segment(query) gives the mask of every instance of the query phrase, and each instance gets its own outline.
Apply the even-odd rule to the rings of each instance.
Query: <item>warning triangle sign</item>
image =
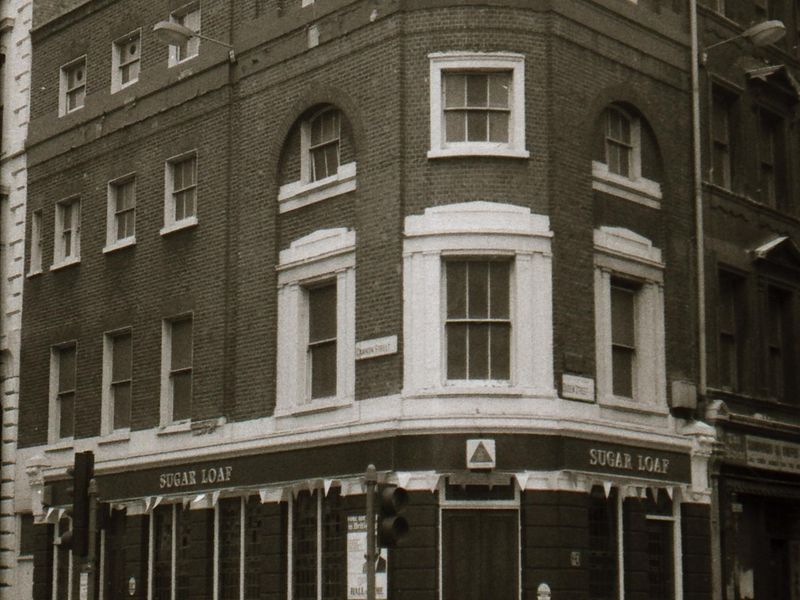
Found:
[[[492,463],[493,459],[491,455],[484,445],[483,442],[479,442],[469,462],[474,464],[475,463]]]

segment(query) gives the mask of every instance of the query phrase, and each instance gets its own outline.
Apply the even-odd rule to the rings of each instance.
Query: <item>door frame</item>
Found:
[[[522,528],[520,490],[515,480],[511,479],[514,491],[514,498],[510,500],[489,500],[485,501],[479,500],[446,500],[445,490],[447,482],[446,478],[441,478],[438,484],[439,509],[438,514],[438,600],[443,600],[443,511],[456,509],[461,510],[515,510],[517,515],[517,556],[518,564],[517,599],[522,600],[522,577],[523,573],[522,550]]]

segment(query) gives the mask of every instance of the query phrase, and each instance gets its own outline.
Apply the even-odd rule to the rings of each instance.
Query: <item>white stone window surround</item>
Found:
[[[195,341],[194,332],[195,321],[193,312],[187,312],[162,319],[161,351],[160,384],[160,422],[159,426],[160,432],[170,432],[189,430],[191,425],[191,417],[175,421],[173,417],[173,393],[171,376],[172,370],[172,347],[173,323],[184,320],[189,320],[192,325],[192,350],[193,354]],[[190,402],[194,402],[194,353],[191,366],[192,380],[192,395]]]
[[[50,350],[49,386],[48,421],[48,444],[59,444],[72,445],[73,436],[65,437],[60,437],[61,409],[59,400],[60,370],[60,354],[62,350],[73,348],[75,352],[75,379],[77,388],[77,371],[78,349],[77,341],[73,340],[53,345]],[[73,392],[73,420],[77,404],[77,393]]]
[[[113,349],[114,339],[119,336],[127,334],[132,336],[132,329],[129,327],[119,329],[107,332],[103,336],[102,390],[101,397],[101,435],[125,438],[129,437],[130,427],[122,429],[114,429],[114,413],[112,383],[113,373]]]
[[[81,204],[81,199],[78,195],[56,202],[55,210],[54,253],[53,263],[49,269],[52,271],[80,263]],[[64,216],[69,209],[70,221],[68,230],[70,235],[68,247],[64,242],[65,226]]]
[[[326,107],[302,121],[300,127],[301,144],[300,155],[301,176],[299,180],[282,185],[278,191],[279,213],[284,213],[333,197],[356,190],[356,181],[357,165],[355,161],[344,164],[339,164],[335,174],[312,182],[310,149],[311,145],[311,122],[318,116],[324,112],[332,110],[338,111],[340,132],[339,137],[339,142],[341,146],[341,121],[345,116],[339,109],[332,107]]]
[[[201,33],[201,11],[199,2],[192,2],[170,13],[169,21],[182,24],[197,33]],[[169,53],[168,66],[171,67],[184,63],[194,58],[199,55],[201,39],[198,37],[193,37],[188,40],[184,46],[186,49],[186,56],[181,56],[180,46],[168,45]]]
[[[199,182],[199,159],[197,150],[194,149],[169,158],[165,162],[164,218],[164,225],[159,232],[162,237],[173,232],[192,227],[198,226]],[[174,176],[174,166],[194,157],[194,214],[178,220],[175,219]]]
[[[278,336],[276,417],[332,409],[353,404],[355,390],[355,255],[356,235],[354,231],[343,228],[318,230],[292,242],[288,248],[280,252],[278,271]],[[308,286],[335,279],[337,295],[337,351],[336,396],[311,400],[308,351]]]
[[[81,109],[85,106],[87,77],[88,73],[87,64],[87,55],[82,55],[61,66],[59,77],[59,116],[64,116]],[[68,101],[67,97],[69,93],[82,87],[84,91],[82,101],[80,105],[73,108],[68,108]],[[80,66],[83,65],[83,81],[82,85],[69,87],[69,75],[72,70]]]
[[[598,404],[648,412],[667,413],[666,392],[664,313],[663,266],[660,249],[653,247],[650,240],[627,229],[604,226],[594,230],[596,371]],[[633,370],[633,399],[613,395],[612,375],[611,278],[621,278],[640,284],[634,298],[634,332],[636,353]]]
[[[641,143],[641,120],[618,107],[612,105],[606,109],[616,111],[628,120],[630,127],[631,154],[629,168],[630,177],[610,172],[607,164],[599,161],[592,161],[593,189],[647,206],[656,209],[661,208],[662,193],[660,184],[642,176]],[[604,112],[603,134],[605,147],[606,130],[605,116]]]
[[[141,67],[141,27],[117,39],[112,44],[112,70],[111,93],[115,93],[136,83],[139,79],[138,75],[127,82],[123,83],[121,70],[127,65],[138,62]],[[138,48],[138,53],[134,59],[125,60],[124,54],[127,49],[127,43],[137,40]]]
[[[525,90],[524,55],[510,52],[497,52],[487,53],[454,51],[429,53],[430,67],[430,149],[427,154],[427,158],[438,158],[460,156],[499,156],[517,158],[527,158],[531,155],[525,148]],[[487,71],[508,71],[513,76],[509,101],[510,109],[509,140],[507,143],[487,142],[445,142],[443,120],[444,120],[442,78],[442,71],[474,72]]]
[[[131,236],[119,239],[116,236],[116,186],[132,182],[134,186],[134,223],[135,221],[135,208],[136,173],[132,172],[116,178],[108,183],[107,188],[107,225],[106,244],[103,249],[103,253],[107,253],[130,246],[135,245],[136,241],[135,233]]]
[[[551,233],[548,216],[533,214],[527,208],[499,203],[479,201],[427,208],[423,214],[406,217],[403,253],[404,305],[404,397],[469,394],[533,395],[554,397],[553,378]],[[446,309],[446,291],[444,287],[443,261],[450,257],[506,257],[512,261],[510,280],[511,345],[510,354],[510,379],[506,381],[447,381],[446,375],[445,313]]]

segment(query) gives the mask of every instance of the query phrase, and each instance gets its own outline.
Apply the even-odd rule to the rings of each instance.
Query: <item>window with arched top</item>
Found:
[[[356,165],[353,141],[348,121],[340,109],[330,104],[314,107],[301,116],[291,130],[284,145],[279,175],[281,183],[278,196],[280,212],[285,212],[352,191],[356,189]]]
[[[633,107],[619,104],[612,104],[603,111],[596,129],[593,161],[592,165],[593,187],[596,191],[634,201],[653,208],[660,208],[662,168],[660,154],[655,136],[646,121]]]

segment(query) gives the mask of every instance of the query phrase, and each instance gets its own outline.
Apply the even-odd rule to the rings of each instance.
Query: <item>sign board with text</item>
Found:
[[[348,515],[347,520],[347,600],[367,600],[367,565],[366,561],[367,541],[366,516],[362,514]],[[381,548],[376,562],[375,577],[375,600],[387,600],[387,578],[388,552],[386,548]]]

